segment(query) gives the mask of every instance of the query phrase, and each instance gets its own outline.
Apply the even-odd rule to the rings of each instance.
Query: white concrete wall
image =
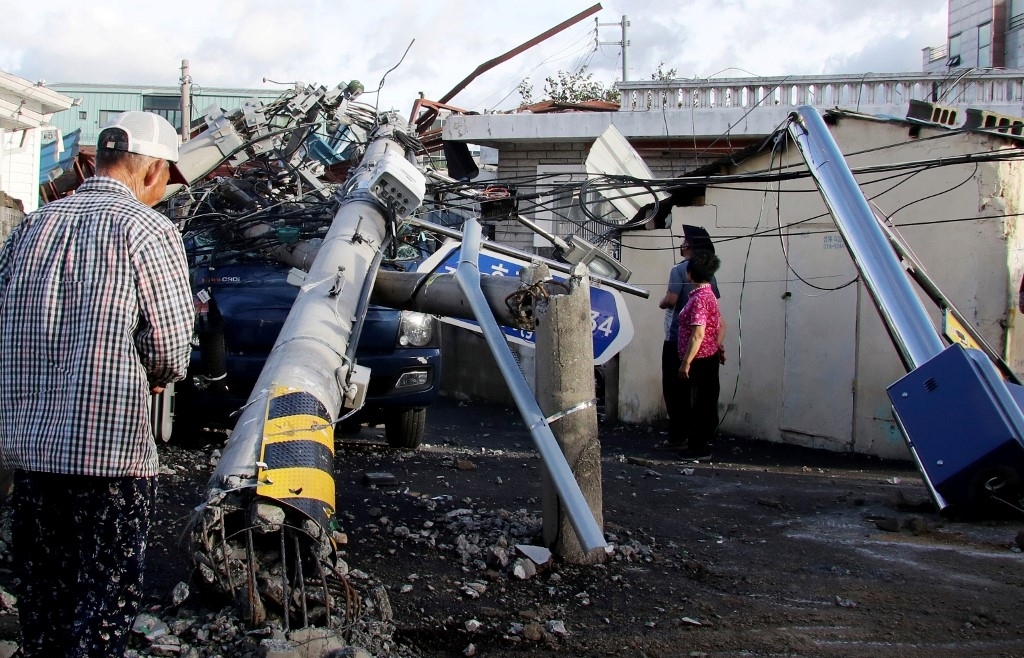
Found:
[[[38,208],[39,194],[38,178],[39,174],[40,142],[40,131],[37,127],[31,129],[11,131],[0,131],[0,188],[11,196],[22,201],[26,214]]]
[[[782,194],[767,193],[764,184],[741,190],[708,188],[704,207],[674,209],[672,239],[667,231],[629,233],[624,236],[623,263],[635,272],[630,283],[651,288],[651,300],[627,299],[637,335],[620,357],[619,415],[626,422],[651,422],[664,417],[660,386],[662,312],[657,308],[679,241],[682,223],[703,225],[711,233],[723,263],[718,275],[723,313],[728,323],[728,361],[721,375],[724,431],[771,440],[897,458],[909,456],[894,424],[885,388],[905,373],[866,289],[860,282],[836,291],[818,290],[798,280],[793,271],[816,286],[832,289],[856,277],[854,265],[811,180],[782,182]],[[1024,323],[1012,307],[1024,265],[1020,220],[993,216],[1019,212],[1022,206],[1021,165],[1005,163],[930,168],[917,174],[858,176],[863,189],[892,219],[941,289],[1018,371],[1024,369]],[[832,130],[838,144],[847,157],[851,166],[924,160],[1007,147],[998,140],[960,134],[925,140],[942,132],[925,130],[912,139],[906,126],[843,118]],[[778,225],[780,215],[783,226],[803,220],[780,236],[746,237]],[[742,163],[744,172],[770,168],[768,155]],[[795,147],[791,147],[781,164],[803,163]],[[938,326],[938,313],[929,299],[924,303]],[[665,251],[638,251],[633,247],[664,247]]]

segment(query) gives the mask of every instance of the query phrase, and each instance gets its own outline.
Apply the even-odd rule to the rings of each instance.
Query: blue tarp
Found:
[[[78,129],[62,137],[63,152],[59,153],[55,160],[55,154],[57,150],[58,142],[54,141],[41,146],[40,155],[40,161],[39,184],[42,185],[54,180],[71,167],[78,155],[80,146],[81,129]]]

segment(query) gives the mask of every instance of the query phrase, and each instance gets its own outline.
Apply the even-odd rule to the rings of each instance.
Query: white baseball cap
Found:
[[[179,137],[173,126],[164,118],[154,113],[141,111],[127,111],[115,116],[101,131],[97,147],[101,149],[120,150],[165,160],[170,164],[170,183],[188,185],[187,181],[175,164],[179,157]]]

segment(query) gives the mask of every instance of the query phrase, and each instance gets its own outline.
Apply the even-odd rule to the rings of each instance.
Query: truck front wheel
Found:
[[[414,408],[412,409],[404,409],[395,413],[389,413],[385,421],[385,434],[388,445],[393,448],[410,450],[415,449],[420,445],[425,432],[426,408]]]

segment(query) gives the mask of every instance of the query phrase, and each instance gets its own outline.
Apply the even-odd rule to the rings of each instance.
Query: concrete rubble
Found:
[[[369,570],[351,568],[340,558],[339,568],[363,600],[359,618],[346,630],[315,627],[285,630],[278,617],[272,617],[256,628],[250,627],[237,607],[209,594],[199,572],[190,583],[177,583],[163,603],[149,606],[136,620],[127,658],[149,655],[188,658],[341,658],[382,658],[414,655],[415,651],[395,639],[396,625],[389,599],[423,588],[432,591],[436,588],[419,574],[410,573],[405,582],[386,589]],[[386,533],[407,550],[429,551],[460,566],[466,575],[452,594],[476,600],[504,581],[510,583],[533,579],[544,572],[547,585],[558,588],[561,578],[552,569],[550,550],[535,544],[541,534],[541,517],[524,507],[516,510],[485,508],[472,499],[443,495],[431,495],[395,488],[384,497],[401,497],[425,512],[417,527],[396,524],[388,517],[390,505],[369,510],[373,522],[358,532]],[[463,626],[467,632],[496,632],[511,643],[552,643],[573,633],[561,619],[534,618],[507,628],[497,627],[494,621],[466,619]],[[651,562],[655,548],[631,537],[605,533],[614,548],[609,560],[623,562]],[[0,510],[0,563],[9,562],[10,530],[9,508]],[[0,588],[0,617],[16,615],[16,598]],[[258,510],[261,522],[274,523],[277,512],[272,506]],[[0,642],[0,657],[17,650],[15,642]],[[477,645],[470,643],[462,648],[464,655],[477,655]],[[587,593],[573,594],[579,605],[589,604]],[[197,458],[201,463],[214,455],[215,451]],[[342,522],[352,517],[343,510],[339,511]],[[456,459],[449,466],[459,469]],[[535,500],[525,501],[536,508]]]

